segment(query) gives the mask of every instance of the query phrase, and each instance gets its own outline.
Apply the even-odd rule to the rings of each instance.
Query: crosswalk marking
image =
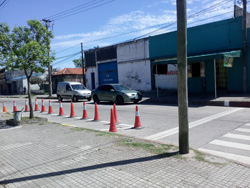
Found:
[[[250,166],[250,157],[234,154],[223,152],[212,150],[207,149],[203,148],[199,148],[198,150],[203,152],[211,154],[217,156],[232,160],[240,162],[245,164],[249,164]]]
[[[227,110],[227,111],[216,114],[202,119],[196,121],[191,123],[189,123],[189,129],[193,128],[200,125],[216,119],[233,113],[243,109],[244,108],[235,108],[233,109]],[[162,138],[170,136],[175,134],[178,133],[179,128],[177,127],[170,129],[162,132],[151,135],[147,137],[144,138],[148,139],[153,140],[158,140]]]
[[[250,142],[250,136],[235,134],[229,133],[222,136],[225,137],[238,139],[245,140],[249,140]]]
[[[237,143],[233,142],[224,141],[220,140],[214,140],[209,143],[210,144],[222,146],[233,148],[245,150],[249,150],[250,152],[250,145],[246,144]]]
[[[250,133],[250,129],[239,128],[237,129],[235,130],[237,131]]]

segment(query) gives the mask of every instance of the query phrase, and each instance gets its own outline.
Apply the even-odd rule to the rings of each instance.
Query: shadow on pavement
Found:
[[[120,166],[125,165],[142,162],[155,160],[169,157],[179,154],[179,152],[177,151],[175,152],[167,153],[153,156],[138,158],[112,162],[100,164],[89,166],[72,169],[59,171],[55,172],[47,173],[38,175],[34,175],[23,177],[6,180],[0,181],[0,184],[7,184],[25,181],[30,181],[43,178],[53,177],[58,176],[75,173],[80,172],[105,168],[110,167]]]

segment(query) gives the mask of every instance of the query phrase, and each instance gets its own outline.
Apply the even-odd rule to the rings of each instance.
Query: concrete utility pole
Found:
[[[51,67],[50,62],[48,66],[49,81],[49,95],[51,98],[52,94],[52,65]],[[44,19],[41,21],[45,22],[45,26],[47,29],[47,31],[50,26],[50,23],[53,21]],[[49,56],[49,51],[48,53],[48,58]]]
[[[185,154],[189,153],[189,132],[188,111],[188,106],[187,73],[187,30],[186,9],[186,0],[176,0],[177,6],[177,53],[178,75],[178,104],[179,126],[179,150],[180,154]]]
[[[81,53],[82,57],[81,55],[82,59],[82,64],[83,78],[83,84],[86,88],[86,83],[85,70],[84,72],[85,68],[84,64],[83,51],[83,45],[81,42]]]
[[[246,20],[246,16],[247,10],[246,12],[247,6],[247,1],[245,0],[243,0],[243,93],[246,94],[247,92],[247,33]]]

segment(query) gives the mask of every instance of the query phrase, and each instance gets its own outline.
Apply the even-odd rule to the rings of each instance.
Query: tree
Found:
[[[72,60],[74,61],[73,62],[76,68],[82,68],[82,58],[81,57],[77,59]],[[85,59],[83,59],[83,62],[85,62]]]
[[[77,59],[74,59],[73,62],[76,68],[81,68],[82,67],[82,63],[81,58]]]
[[[50,50],[50,46],[51,40],[53,36],[52,32],[47,30],[45,26],[41,22],[37,20],[28,20],[28,25],[24,27],[23,26],[15,27],[11,32],[8,25],[4,23],[0,23],[0,66],[3,66],[7,69],[13,70],[16,69],[24,70],[27,80],[28,88],[28,92],[30,112],[30,118],[31,120],[34,116],[32,105],[31,96],[30,83],[32,74],[35,73],[43,72],[48,66],[55,58],[53,53],[49,53],[50,57],[47,55]]]

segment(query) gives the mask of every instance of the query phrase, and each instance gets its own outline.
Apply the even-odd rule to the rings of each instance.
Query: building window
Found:
[[[188,77],[205,77],[205,63],[203,62],[194,62],[196,63],[192,63],[188,64]]]

